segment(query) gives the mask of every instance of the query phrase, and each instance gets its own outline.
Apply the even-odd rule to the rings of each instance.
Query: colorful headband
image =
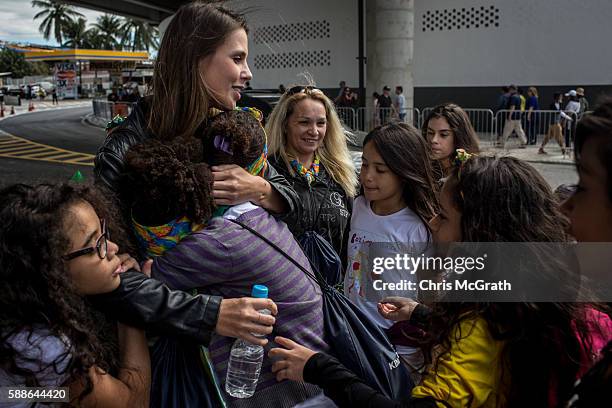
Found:
[[[181,216],[163,225],[157,226],[146,226],[139,223],[132,217],[132,225],[140,249],[150,257],[163,255],[166,251],[174,247],[186,236],[191,233],[200,230],[206,226],[203,224],[193,223],[187,216]]]
[[[263,113],[259,109],[251,107],[237,107],[233,110],[242,111],[248,113],[261,123],[262,123],[263,119]]]

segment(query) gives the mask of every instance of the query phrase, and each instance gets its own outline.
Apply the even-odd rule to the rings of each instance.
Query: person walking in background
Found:
[[[375,91],[372,95],[372,100],[371,104],[372,110],[372,120],[370,128],[370,130],[380,125],[379,114],[379,99],[380,95],[376,92]]]
[[[524,112],[526,108],[526,98],[525,98],[523,89],[519,87],[517,90],[518,95],[521,103],[520,106],[521,113],[522,112]]]
[[[509,97],[509,86],[504,86],[500,88],[501,92],[497,100],[496,106],[494,109],[494,114],[501,110],[507,109]],[[499,116],[499,122],[497,125],[497,136],[500,137],[505,124],[505,116],[501,115],[503,116]]]
[[[521,124],[521,101],[519,96],[517,93],[517,89],[515,85],[509,85],[510,96],[508,102],[508,109],[509,111],[507,115],[506,122],[504,125],[502,137],[502,142],[505,146],[507,139],[514,130],[520,139],[521,145],[520,143],[519,148],[525,148],[527,141],[526,137]]]
[[[389,115],[391,111],[392,106],[392,100],[390,96],[390,88],[386,84],[383,88],[383,94],[379,96],[378,100],[378,104],[380,121],[380,125],[383,125],[387,123]]]
[[[339,91],[335,99],[334,98],[334,103],[336,103],[336,105],[339,101],[344,95],[345,90],[346,86],[346,82],[344,81],[340,81],[339,86]]]
[[[562,94],[557,92],[553,96],[553,102],[548,106],[548,110],[560,112],[557,114],[553,114],[550,118],[548,131],[537,154],[546,154],[548,153],[543,149],[551,138],[556,140],[561,148],[562,154],[565,155],[565,145],[563,137],[563,124],[567,121],[572,121],[562,110]]]
[[[52,91],[52,104],[54,105],[59,104],[58,99],[56,88],[53,88]]]
[[[526,125],[528,144],[533,145],[537,144],[538,122],[538,113],[533,111],[539,110],[538,95],[538,90],[534,87],[529,87],[527,92],[526,109],[527,110],[526,117]]]
[[[565,125],[565,142],[566,146],[571,148],[575,132],[575,128],[576,122],[579,117],[580,109],[581,107],[576,90],[571,90],[564,96],[568,97],[568,101],[566,105],[564,110],[568,117],[568,122],[566,127]]]
[[[406,102],[405,97],[403,94],[403,87],[401,86],[396,86],[395,91],[396,95],[397,95],[395,103],[395,108],[398,113],[399,118],[400,122],[405,122],[406,114],[407,110],[406,109]]]
[[[584,113],[588,111],[589,111],[589,103],[586,97],[585,98],[584,90],[581,86],[576,89],[576,93],[578,97],[578,101],[580,105],[579,116],[580,119]]]

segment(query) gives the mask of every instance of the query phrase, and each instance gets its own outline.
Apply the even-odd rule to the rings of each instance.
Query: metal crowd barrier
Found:
[[[119,115],[127,117],[131,112],[136,103],[130,102],[111,102],[106,100],[98,99],[94,99],[92,102],[94,116],[110,121],[117,115]]]
[[[340,120],[349,128],[355,131],[356,123],[356,114],[354,109],[350,107],[335,107],[336,111]]]
[[[567,153],[573,149],[576,126],[578,116],[575,112],[571,112],[551,110],[535,110],[530,113],[527,111],[518,112],[514,110],[513,114],[517,116],[519,121],[520,127],[525,134],[527,141],[533,144],[541,145],[545,136],[551,131],[551,125],[560,124],[562,129],[562,134]],[[518,124],[515,123],[514,129],[510,121],[510,110],[499,110],[495,116],[495,130],[490,141],[500,147],[505,148],[509,137],[518,130]],[[548,143],[556,143],[556,141],[551,139]]]
[[[383,108],[361,107],[357,109],[356,118],[356,126],[353,130],[357,130],[367,132],[380,125],[400,121],[399,114],[395,108]],[[420,118],[420,111],[416,108],[411,109],[407,109],[403,122],[411,124],[417,128]]]
[[[491,140],[495,132],[495,123],[493,110],[488,109],[466,108],[464,110],[468,116],[469,120],[477,133],[480,141],[487,141]],[[426,119],[434,108],[432,107],[428,107],[423,109],[422,115],[420,117],[419,128],[422,128]]]

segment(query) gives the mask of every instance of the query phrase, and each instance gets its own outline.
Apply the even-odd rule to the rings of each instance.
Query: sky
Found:
[[[30,0],[0,0],[0,41],[21,42],[58,46],[57,42],[52,37],[47,41],[37,29],[43,19],[33,20],[34,15],[43,9],[37,8],[32,8]],[[84,15],[89,25],[95,22],[98,16],[102,15],[102,13],[92,10],[81,8],[74,8]]]

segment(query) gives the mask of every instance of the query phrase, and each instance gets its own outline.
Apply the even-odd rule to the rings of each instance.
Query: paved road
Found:
[[[91,111],[91,106],[86,107],[69,108],[25,114],[0,121],[0,170],[0,186],[21,182],[31,183],[38,182],[67,180],[78,170],[88,178],[92,176],[92,166],[91,157],[97,150],[105,138],[105,132],[100,128],[94,127],[83,122],[82,118]],[[25,157],[21,159],[6,157],[11,153]],[[55,158],[63,163],[44,161]],[[49,146],[41,149],[40,144]],[[70,151],[76,154],[69,155]]]

